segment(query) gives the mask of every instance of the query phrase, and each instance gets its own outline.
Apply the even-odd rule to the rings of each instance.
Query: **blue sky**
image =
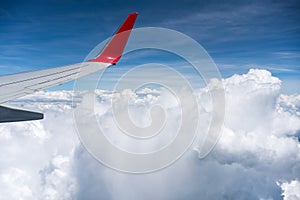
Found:
[[[130,12],[140,12],[135,27],[161,27],[173,29],[188,35],[199,42],[208,52],[214,60],[219,68],[223,77],[228,77],[235,73],[245,73],[251,68],[260,68],[269,70],[283,81],[283,93],[299,93],[300,57],[300,5],[298,1],[185,1],[178,0],[154,1],[145,0],[141,1],[121,1],[112,0],[108,1],[2,1],[0,5],[0,74],[7,74],[81,62],[95,46],[111,35]],[[110,68],[107,73],[107,77],[114,73],[120,73],[117,69]],[[54,89],[70,89],[72,84],[70,83]],[[123,65],[126,72],[124,60],[118,66],[119,71]],[[142,60],[147,64],[147,58]]]

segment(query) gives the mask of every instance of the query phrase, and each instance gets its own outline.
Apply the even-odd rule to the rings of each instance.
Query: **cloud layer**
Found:
[[[198,140],[194,145],[183,157],[172,166],[154,173],[139,175],[126,174],[115,171],[97,162],[85,149],[79,142],[74,126],[72,107],[72,95],[71,91],[40,92],[12,103],[44,112],[46,117],[43,121],[8,124],[0,124],[0,199],[95,199],[162,199],[292,199],[299,199],[300,161],[300,95],[284,95],[280,94],[281,81],[266,70],[251,69],[247,74],[231,76],[223,81],[226,92],[226,117],[220,140],[213,151],[204,159],[199,159],[196,151]],[[110,135],[111,141],[120,144],[125,148],[151,150],[152,144],[137,146],[118,137],[118,130],[114,124],[110,107],[111,100],[120,98],[124,95],[130,95],[130,115],[134,123],[140,126],[145,126],[152,122],[148,111],[151,106],[158,103],[166,107],[170,123],[165,132],[166,138],[173,136],[174,129],[178,116],[176,100],[167,91],[145,88],[137,92],[126,90],[120,93],[114,93],[100,90],[96,91],[96,102],[95,106],[99,123]],[[201,88],[194,92],[201,98],[201,106],[200,113],[203,121],[208,120],[211,107],[209,95],[206,88]],[[84,93],[78,93],[76,100],[80,100]]]

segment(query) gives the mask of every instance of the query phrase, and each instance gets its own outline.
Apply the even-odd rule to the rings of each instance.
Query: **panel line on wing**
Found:
[[[89,65],[82,65],[84,66],[77,67],[70,69],[58,72],[56,72],[54,73],[41,76],[33,77],[28,79],[20,80],[16,81],[3,84],[0,84],[0,87],[9,85],[14,84],[23,83],[21,82],[31,81],[36,79],[45,78],[50,76],[57,75],[62,73],[76,70],[84,68],[88,66]],[[53,67],[52,69],[54,69]],[[79,73],[78,71],[77,73]]]

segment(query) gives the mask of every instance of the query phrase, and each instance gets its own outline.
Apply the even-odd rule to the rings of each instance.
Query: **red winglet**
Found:
[[[91,60],[88,61],[90,62],[101,62],[115,64],[118,62],[121,57],[127,42],[130,34],[133,27],[138,14],[139,13],[130,13],[127,18],[118,30],[105,47],[97,57]]]

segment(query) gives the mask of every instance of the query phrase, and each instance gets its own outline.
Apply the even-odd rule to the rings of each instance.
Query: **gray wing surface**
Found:
[[[16,98],[24,96],[49,87],[56,86],[75,79],[89,74],[105,68],[112,64],[107,63],[91,62],[85,62],[81,63],[65,66],[46,69],[34,71],[15,74],[10,75],[0,76],[0,104]]]

